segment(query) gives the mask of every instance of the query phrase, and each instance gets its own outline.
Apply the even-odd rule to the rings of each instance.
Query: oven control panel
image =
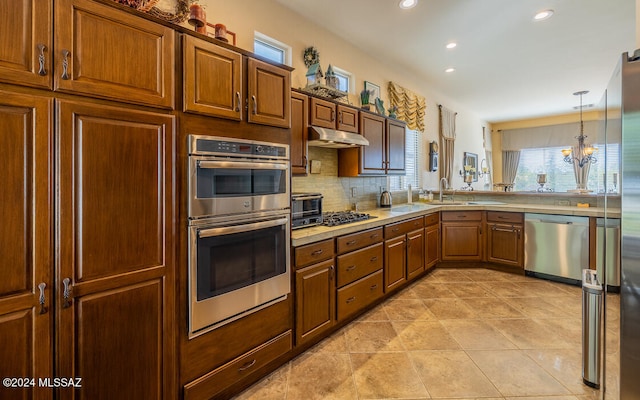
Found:
[[[189,138],[190,142],[191,154],[229,156],[242,156],[252,158],[265,158],[288,159],[288,146],[270,143],[237,139],[231,140],[227,138],[191,135]]]

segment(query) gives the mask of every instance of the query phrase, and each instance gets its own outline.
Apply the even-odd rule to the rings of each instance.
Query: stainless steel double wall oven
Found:
[[[189,333],[193,337],[284,299],[290,292],[290,174],[289,149],[287,145],[218,137],[190,135],[188,139],[189,155],[188,197],[189,235]]]

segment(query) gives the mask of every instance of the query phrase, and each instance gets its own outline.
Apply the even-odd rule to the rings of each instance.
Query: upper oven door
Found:
[[[285,161],[261,161],[237,159],[217,159],[213,157],[199,156],[189,156],[189,218],[198,218],[260,211],[277,210],[289,208],[290,197],[289,163]]]

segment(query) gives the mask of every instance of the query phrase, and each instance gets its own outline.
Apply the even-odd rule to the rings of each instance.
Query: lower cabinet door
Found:
[[[420,275],[424,270],[424,230],[423,228],[407,233],[407,279],[410,280]]]
[[[432,267],[439,261],[440,255],[440,231],[439,226],[440,225],[436,224],[431,226],[427,226],[425,229],[424,242],[425,240],[425,268],[427,269]]]
[[[382,271],[380,270],[338,290],[337,295],[338,320],[340,321],[361,310],[383,295],[383,280]]]
[[[501,264],[519,267],[524,267],[523,263],[524,241],[522,233],[523,229],[522,225],[496,224],[488,224],[487,235],[487,261],[493,262]]]
[[[334,260],[330,259],[296,271],[296,345],[301,344],[329,329],[334,325],[336,319],[335,302],[335,273]]]
[[[401,236],[391,239],[385,241],[385,254],[384,277],[385,293],[407,281],[406,262],[406,235],[401,235]]]

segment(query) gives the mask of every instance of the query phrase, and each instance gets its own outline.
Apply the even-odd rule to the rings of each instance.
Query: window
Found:
[[[516,179],[514,183],[514,191],[536,191],[539,186],[536,181],[538,173],[547,173],[547,183],[545,187],[549,188],[556,192],[565,192],[576,188],[573,165],[565,162],[561,150],[565,147],[549,147],[545,148],[534,148],[522,149]],[[587,185],[588,189],[598,192],[604,192],[604,175],[606,169],[609,191],[615,191],[617,182],[613,183],[614,173],[619,175],[620,165],[620,146],[617,142],[607,146],[594,144],[594,146],[600,149],[597,154],[598,162],[591,165]]]
[[[406,150],[405,154],[406,176],[393,176],[389,177],[389,185],[390,191],[394,191],[407,190],[409,183],[415,189],[420,188],[420,160],[422,156],[420,151],[421,135],[419,131],[415,130],[406,129]]]
[[[351,93],[355,93],[355,79],[353,78],[353,74],[349,72],[338,67],[333,66],[333,70],[338,78],[339,85],[338,89],[345,92]]]
[[[280,64],[291,65],[291,46],[256,31],[254,34],[254,52],[255,54]]]

